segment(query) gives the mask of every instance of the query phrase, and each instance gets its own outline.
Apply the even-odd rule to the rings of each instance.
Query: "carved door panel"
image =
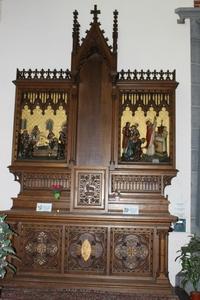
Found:
[[[19,272],[37,272],[60,273],[61,269],[61,256],[62,246],[62,227],[60,226],[46,224],[40,225],[24,223],[21,227],[19,247],[18,252],[22,260],[19,266]]]

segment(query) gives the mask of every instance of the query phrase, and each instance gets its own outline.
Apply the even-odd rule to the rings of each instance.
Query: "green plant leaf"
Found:
[[[178,255],[175,259],[175,261],[179,260],[181,263],[181,271],[183,275],[183,278],[181,283],[184,289],[188,283],[191,283],[195,291],[197,290],[199,282],[200,282],[200,239],[197,235],[193,235],[195,236],[192,236],[188,244],[181,247],[181,249],[177,251]]]
[[[5,222],[6,216],[5,214],[4,216],[0,216],[0,278],[4,278],[5,275],[8,268],[15,272],[16,270],[15,266],[9,261],[9,257],[13,257],[14,258],[16,257],[15,253],[15,249],[12,247],[11,238],[13,234],[15,234],[10,228],[10,226]]]
[[[0,267],[0,278],[4,278],[5,274],[6,274],[6,270],[5,269],[1,269]]]
[[[7,265],[9,269],[11,269],[15,274],[16,272],[16,268],[12,263],[8,263],[8,265]]]
[[[15,250],[10,246],[6,246],[5,248],[4,246],[4,251],[8,253],[9,254],[15,254]]]

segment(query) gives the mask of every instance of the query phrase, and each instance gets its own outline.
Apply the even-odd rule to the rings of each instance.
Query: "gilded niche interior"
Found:
[[[34,90],[26,90],[22,92],[21,99],[21,122],[19,130],[19,139],[17,147],[17,157],[19,160],[30,159],[65,159],[66,151],[67,118],[68,110],[68,98],[69,96],[67,91],[51,90]]]
[[[126,93],[122,93],[120,101],[121,115],[121,143],[120,151],[121,161],[132,162],[150,162],[154,163],[169,162],[170,160],[169,144],[170,138],[169,131],[170,133],[170,124],[169,109],[170,97],[169,93],[159,93],[151,92],[153,93],[143,92],[131,91]]]
[[[9,222],[18,234],[14,241],[21,260],[18,264],[16,276],[5,283],[21,286],[41,286],[52,283],[57,287],[80,287],[116,290],[123,293],[128,290],[132,293],[146,294],[146,298],[155,293],[162,299],[163,295],[173,298],[173,294],[168,277],[168,233],[171,223],[177,219],[170,214],[168,209],[169,201],[165,196],[165,188],[176,174],[175,163],[175,92],[177,85],[175,71],[138,70],[118,71],[117,66],[118,44],[118,11],[113,12],[113,45],[109,45],[98,18],[100,12],[95,5],[91,12],[93,19],[85,37],[80,41],[80,27],[77,10],[73,14],[73,39],[70,70],[17,70],[14,126],[12,163],[9,168],[20,185],[20,192],[13,200],[13,208],[7,212]],[[53,207],[49,212],[45,210],[45,205]],[[43,208],[42,212],[37,210],[38,204]]]

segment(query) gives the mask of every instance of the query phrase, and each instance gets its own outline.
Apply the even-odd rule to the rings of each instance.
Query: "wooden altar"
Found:
[[[12,162],[9,168],[21,186],[20,194],[13,200],[13,208],[7,212],[9,222],[18,235],[14,239],[14,245],[21,261],[17,263],[17,274],[8,276],[3,282],[5,287],[17,287],[69,289],[80,288],[103,291],[114,291],[119,293],[146,294],[148,299],[155,295],[169,299],[175,299],[168,277],[168,234],[171,224],[177,219],[170,214],[168,208],[169,202],[164,193],[165,187],[170,184],[177,171],[175,167],[175,91],[177,84],[174,71],[117,71],[118,35],[118,11],[113,12],[113,43],[110,47],[98,20],[100,12],[95,5],[92,11],[93,19],[84,39],[80,40],[80,27],[77,10],[73,16],[73,40],[71,62],[71,70],[18,70],[15,82],[16,90]]]

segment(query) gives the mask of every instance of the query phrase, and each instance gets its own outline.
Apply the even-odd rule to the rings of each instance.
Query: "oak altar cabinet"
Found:
[[[82,288],[136,293],[143,293],[172,296],[173,292],[168,279],[168,234],[171,223],[177,219],[170,214],[168,208],[169,202],[163,191],[177,173],[175,166],[175,92],[177,84],[174,71],[123,71],[117,71],[118,37],[118,11],[113,12],[113,43],[110,47],[99,22],[98,16],[100,12],[95,5],[91,12],[93,19],[84,39],[80,41],[78,11],[73,12],[73,40],[71,60],[71,70],[17,70],[16,81],[16,97],[14,125],[12,163],[9,168],[21,186],[20,194],[14,199],[12,209],[7,212],[9,222],[18,234],[13,243],[21,260],[17,264],[17,273],[13,276],[8,276],[4,281],[5,286],[47,287]]]

